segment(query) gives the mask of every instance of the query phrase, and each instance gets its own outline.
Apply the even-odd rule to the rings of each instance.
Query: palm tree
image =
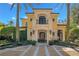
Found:
[[[16,8],[16,40],[18,43],[20,38],[19,35],[20,35],[19,32],[19,20],[20,8],[20,3],[17,3],[16,6],[17,10]],[[11,10],[15,4],[14,2],[11,6]]]
[[[19,30],[19,18],[20,8],[20,4],[18,2],[17,6],[17,10],[16,19],[16,39],[18,42],[20,38],[19,35],[20,35]]]
[[[67,3],[67,27],[66,38],[68,41],[69,34],[70,22],[70,3]]]

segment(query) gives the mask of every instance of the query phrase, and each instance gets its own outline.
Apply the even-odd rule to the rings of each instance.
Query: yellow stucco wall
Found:
[[[22,19],[22,26],[26,26],[26,23],[28,19]]]
[[[57,22],[58,14],[52,14],[51,17],[53,19],[55,19],[53,23],[52,24],[52,28],[55,30],[57,30]]]

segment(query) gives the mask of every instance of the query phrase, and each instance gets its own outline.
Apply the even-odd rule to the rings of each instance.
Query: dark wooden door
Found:
[[[39,34],[39,38],[42,40],[45,40],[45,32],[40,32]]]

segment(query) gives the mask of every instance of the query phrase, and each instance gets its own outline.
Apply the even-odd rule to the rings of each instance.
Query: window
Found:
[[[39,24],[46,24],[46,20],[45,16],[40,16],[39,19]]]
[[[29,20],[32,21],[32,18]]]
[[[56,19],[52,19],[53,23],[55,20]]]

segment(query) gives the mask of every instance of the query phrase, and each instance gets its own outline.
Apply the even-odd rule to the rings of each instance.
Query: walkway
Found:
[[[43,45],[39,45],[33,46],[29,45],[27,46],[21,46],[13,48],[9,48],[1,50],[0,51],[0,56],[79,56],[79,52],[78,52],[71,48],[59,46],[54,45],[52,46]]]

